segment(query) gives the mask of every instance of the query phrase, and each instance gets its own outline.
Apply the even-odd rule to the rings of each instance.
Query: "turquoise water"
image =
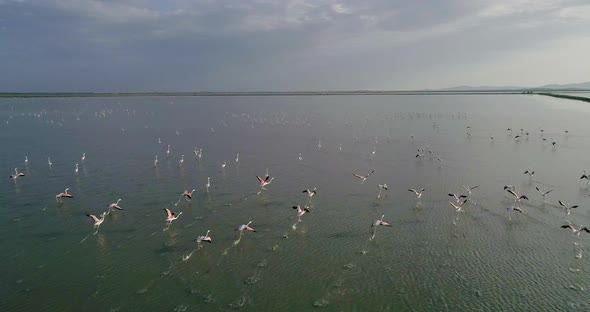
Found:
[[[199,311],[203,310],[326,311],[587,311],[590,307],[587,291],[590,281],[586,249],[590,236],[583,232],[576,247],[571,233],[559,227],[567,222],[557,200],[581,205],[568,218],[575,224],[590,224],[587,184],[579,179],[583,169],[590,169],[589,110],[586,103],[531,95],[449,95],[441,96],[181,97],[0,99],[0,171],[10,176],[16,166],[26,177],[0,180],[0,230],[3,255],[0,311]],[[460,214],[449,205],[448,193],[462,191],[461,185],[479,185]],[[520,204],[524,214],[506,214],[514,200],[501,187],[510,183],[531,199]],[[98,215],[120,197],[123,210],[107,215],[96,236],[89,213]],[[318,192],[300,223],[291,206],[308,202],[301,190],[315,187]],[[275,179],[260,195],[256,175],[264,175],[267,169]],[[164,207],[183,213],[166,231]],[[199,250],[193,239],[211,229],[212,242]],[[394,226],[378,228],[373,240],[371,223],[382,216]],[[59,204],[54,197],[68,186],[74,197]],[[234,229],[250,221],[257,231],[240,234]],[[417,149],[427,148],[442,159],[433,157],[416,158]],[[183,190],[197,189],[191,201],[178,200]],[[363,185],[351,173],[365,174],[375,170]],[[427,188],[419,201],[408,188]],[[534,187],[554,191],[543,201]],[[390,186],[378,199],[378,183]],[[204,149],[200,160],[192,154],[195,147]],[[527,169],[536,170],[531,180],[522,173]],[[541,137],[557,142],[555,149]],[[208,176],[212,182],[208,193],[205,187]],[[160,159],[156,168],[152,163],[156,154]],[[170,157],[165,156],[168,143],[171,147]]]

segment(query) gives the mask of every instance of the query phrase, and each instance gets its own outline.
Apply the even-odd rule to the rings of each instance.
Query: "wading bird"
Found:
[[[210,236],[209,237],[210,230],[207,230],[206,234],[203,236],[199,236],[195,239],[197,243],[197,247],[198,246],[197,250],[202,248],[202,244],[203,240],[205,242],[212,243],[212,240]]]
[[[250,220],[247,224],[243,224],[239,226],[237,230],[240,231],[240,235],[244,230],[248,231],[255,232],[257,231],[251,227],[250,228],[250,224],[253,222],[251,221]]]
[[[463,185],[462,187],[468,192],[468,195],[471,195],[471,192],[475,189],[479,187],[479,185],[471,186],[467,186]]]
[[[374,174],[374,170],[371,171],[371,172],[365,175],[361,175],[354,173],[353,174],[353,175],[361,180],[361,183],[362,185],[373,172]]]
[[[567,216],[569,216],[571,212],[571,208],[572,209],[578,208],[578,205],[571,205],[571,206],[565,203],[560,200],[558,202],[565,210],[566,217]]]
[[[520,195],[514,190],[510,189],[506,189],[506,191],[515,197],[515,201],[518,202],[523,199],[528,200],[528,197],[524,195]]]
[[[449,202],[450,205],[454,208],[455,208],[456,213],[457,212],[463,212],[463,210],[462,208],[467,201],[468,200],[465,200],[463,201],[458,204],[452,203],[454,202]]]
[[[60,193],[55,196],[57,202],[62,203],[61,198],[73,198],[73,195],[72,195],[68,193],[69,189],[70,188],[66,188],[63,193]]]
[[[425,189],[426,188],[422,188],[419,192],[415,189],[414,190],[413,188],[408,190],[409,192],[413,192],[417,197],[419,200],[423,194],[423,193]]]
[[[100,225],[102,224],[105,218],[106,212],[103,212],[100,218],[96,217],[97,216],[90,214],[88,214],[86,215],[94,220],[94,228],[97,230],[93,233],[96,234],[97,234],[99,230]]]
[[[119,206],[119,202],[123,199],[119,199],[115,202],[117,203],[110,203],[112,204],[108,205],[108,209],[106,213],[108,216],[113,209],[122,210],[124,209]]]
[[[448,196],[453,197],[456,199],[456,202],[460,202],[461,199],[464,199],[468,197],[467,195],[462,195],[453,193],[449,193]]]
[[[17,168],[14,168],[15,172],[15,174],[14,175],[10,175],[9,178],[11,178],[15,180],[19,177],[21,177],[25,176],[25,174],[21,172],[22,173],[19,173]]]
[[[301,222],[301,218],[305,213],[310,212],[307,208],[303,208],[299,205],[295,206],[292,206],[292,208],[297,210],[298,223],[299,222]]]
[[[179,218],[179,216],[183,213],[181,212],[177,214],[174,212],[173,212],[167,208],[164,208],[164,209],[166,213],[166,220],[168,227],[171,225],[172,221],[173,221]]]
[[[268,173],[268,170],[265,178],[263,180],[261,177],[257,176],[256,177],[260,183],[260,191],[256,194],[259,194],[263,191],[261,190],[266,190],[265,186],[270,184],[274,179],[274,177],[271,178]]]
[[[388,188],[387,184],[378,184],[379,190],[379,192],[377,198],[380,199],[381,197],[382,190],[388,190]]]
[[[543,198],[543,201],[545,201],[547,195],[553,191],[552,189],[549,190],[544,192],[540,190],[536,185],[535,188],[540,194]]]

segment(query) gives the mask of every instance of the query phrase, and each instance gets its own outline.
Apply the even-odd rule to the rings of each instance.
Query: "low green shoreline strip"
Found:
[[[590,102],[590,98],[586,97],[576,96],[559,94],[549,93],[538,93],[536,94],[542,95],[554,97],[558,98],[562,98],[566,99],[582,101],[586,102]]]

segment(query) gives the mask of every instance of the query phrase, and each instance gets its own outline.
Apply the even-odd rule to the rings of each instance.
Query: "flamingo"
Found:
[[[190,200],[192,199],[192,195],[195,190],[194,188],[191,192],[188,192],[188,190],[185,190],[181,196],[184,196],[188,199],[186,200]]]
[[[449,193],[448,196],[453,197],[456,199],[456,202],[460,202],[461,199],[465,199],[469,196],[465,195],[461,195],[453,193]]]
[[[569,228],[576,237],[580,237],[579,236],[581,232],[585,232],[590,233],[590,229],[587,227],[585,227],[582,225],[581,224],[577,230],[574,225],[570,223],[561,226],[561,228]]]
[[[383,214],[381,218],[376,220],[372,223],[371,227],[384,226],[391,226],[393,225],[383,220],[384,219],[384,215]]]
[[[179,161],[179,166],[182,166],[184,162],[184,155],[181,155],[181,159]]]
[[[169,227],[172,222],[173,221],[179,218],[179,216],[183,213],[181,212],[177,214],[176,213],[171,211],[167,208],[164,208],[165,211],[167,216],[166,221]]]
[[[153,162],[155,167],[157,166],[158,162],[158,155],[155,155],[155,158]]]
[[[52,163],[50,157],[48,157],[48,166],[51,167],[52,165]]]
[[[14,168],[15,172],[15,174],[14,175],[10,175],[9,178],[11,178],[15,180],[19,177],[21,177],[25,176],[25,174],[21,172],[22,173],[19,173],[17,168]]]
[[[226,167],[227,163],[225,160],[221,165],[221,168],[224,169]]]
[[[210,243],[212,243],[212,240],[210,236],[209,237],[210,230],[207,230],[206,234],[203,236],[198,236],[196,239],[197,244],[198,246],[197,250],[202,248],[202,242],[204,241]]]
[[[106,214],[108,215],[113,209],[122,210],[124,209],[119,206],[119,202],[123,199],[119,199],[114,203],[110,203],[112,204],[108,205],[108,209]]]
[[[301,153],[299,153],[298,158],[299,161],[302,161],[303,159]]]
[[[250,220],[247,224],[243,224],[239,226],[237,230],[240,231],[240,235],[244,230],[248,231],[255,232],[257,231],[251,227],[250,228],[250,224],[253,222],[251,221]]]
[[[168,144],[167,147],[167,152],[166,150],[167,157],[170,157],[170,144]]]
[[[81,161],[84,162],[86,158],[86,154],[85,152],[82,154]]]
[[[374,170],[371,171],[371,172],[363,176],[364,175],[358,175],[360,174],[353,173],[353,175],[361,180],[361,184],[365,184],[364,183],[369,176],[373,173],[374,173]]]
[[[425,189],[426,188],[422,188],[419,193],[416,189],[411,188],[413,189],[409,189],[408,191],[412,192],[416,195],[419,200],[423,194],[423,193]]]
[[[371,240],[373,240],[375,237],[377,230],[378,227],[381,226],[392,226],[391,224],[383,220],[384,219],[384,215],[383,214],[381,218],[374,221],[371,225],[371,226],[373,229],[373,233],[370,239]]]
[[[544,192],[540,190],[536,185],[535,188],[540,194],[543,198],[543,201],[545,201],[546,197],[546,195],[552,192],[553,190],[551,189],[547,191]]]
[[[70,188],[66,188],[63,193],[60,193],[55,196],[57,202],[62,203],[61,198],[73,198],[74,196],[68,193],[69,189]]]
[[[77,162],[75,165],[75,174],[77,175],[79,171],[79,166]]]
[[[465,200],[458,204],[457,204],[450,202],[449,203],[454,209],[455,207],[456,212],[463,212],[463,208],[462,210],[463,205],[467,202],[467,199],[465,199]]]
[[[507,207],[506,209],[509,215],[509,220],[511,220],[511,216],[513,211],[516,211],[520,213],[523,213],[522,209],[520,207],[516,206],[510,206],[512,207]]]
[[[28,156],[25,156],[25,165],[28,166],[28,161],[29,163],[28,159]]]
[[[506,191],[513,195],[515,197],[515,201],[518,202],[523,199],[528,200],[528,197],[525,195],[520,195],[513,190],[511,189],[506,189]]]
[[[565,208],[566,217],[567,216],[569,216],[571,212],[571,208],[572,209],[578,208],[578,205],[573,205],[569,206],[569,205],[565,203],[560,200],[558,202],[561,206]]]
[[[239,153],[236,154],[235,162],[238,163],[239,161]]]
[[[307,208],[303,208],[299,205],[295,206],[292,206],[292,208],[297,210],[298,222],[301,222],[301,218],[306,212],[310,212]]]
[[[195,157],[199,158],[199,151],[198,153],[197,148],[195,145],[194,149],[193,154],[194,152]]]
[[[471,195],[472,190],[473,190],[479,187],[479,185],[474,186],[470,187],[472,186],[467,186],[463,185],[462,187],[468,192],[468,195]]]
[[[261,190],[266,190],[265,186],[271,183],[274,179],[274,177],[271,178],[268,173],[268,168],[267,171],[265,179],[260,178],[262,177],[256,176],[256,177],[260,183],[260,191],[256,194],[259,194],[263,191]]]
[[[210,185],[211,185],[210,181],[210,177],[208,177],[207,180],[207,182],[205,186],[206,186],[206,191],[209,192]]]
[[[313,190],[307,189],[303,190],[302,193],[307,193],[308,196],[311,200],[311,196],[312,198],[317,192],[315,186]]]
[[[100,218],[96,217],[97,216],[90,214],[88,214],[86,215],[94,220],[94,228],[97,230],[93,233],[96,234],[97,234],[99,230],[100,225],[102,224],[105,218],[106,212],[103,212]]]
[[[379,192],[377,198],[380,199],[382,190],[388,190],[388,185],[386,184],[378,184],[379,190]]]

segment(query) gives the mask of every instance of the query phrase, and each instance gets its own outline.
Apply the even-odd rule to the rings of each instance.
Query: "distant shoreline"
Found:
[[[160,96],[329,96],[352,95],[489,95],[512,94],[538,94],[552,96],[557,96],[552,92],[568,92],[572,93],[579,92],[590,92],[590,90],[531,90],[523,89],[521,90],[479,90],[481,91],[440,90],[410,91],[282,91],[238,92],[143,92],[115,93],[94,93],[90,92],[84,93],[70,93],[66,92],[62,93],[0,93],[0,98],[42,98],[65,97],[137,97]],[[573,99],[579,98],[574,96],[559,95],[558,97]],[[583,101],[588,98],[580,97]]]
[[[577,96],[560,94],[543,92],[544,93],[537,93],[540,95],[548,96],[558,98],[574,100],[582,101],[586,102],[590,102],[590,98],[586,97]]]

